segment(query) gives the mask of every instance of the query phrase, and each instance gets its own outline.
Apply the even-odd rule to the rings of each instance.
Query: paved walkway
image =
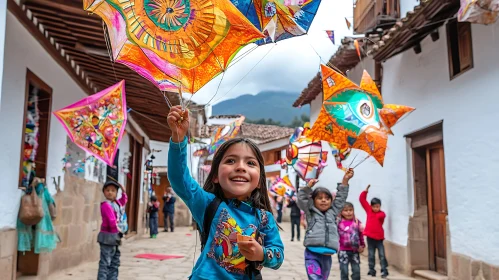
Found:
[[[121,249],[122,254],[121,259],[120,275],[119,280],[158,280],[163,279],[174,280],[187,279],[193,267],[194,255],[199,256],[199,242],[196,243],[197,239],[196,232],[188,228],[179,228],[173,233],[160,233],[157,239],[151,239],[147,238],[125,244]],[[265,280],[284,279],[289,280],[294,279],[307,280],[304,265],[304,259],[303,255],[304,249],[302,242],[290,242],[290,223],[283,223],[282,226],[285,231],[281,233],[285,247],[285,261],[279,270],[264,269],[262,274]],[[55,274],[50,276],[49,279],[68,280],[96,280],[98,265],[96,262],[81,265],[72,269]],[[150,253],[180,255],[185,256],[181,259],[175,259],[162,261],[158,261],[134,258],[134,256],[141,253]],[[340,279],[337,258],[333,255],[333,268],[329,279]],[[372,280],[381,278],[367,277],[367,259],[363,258],[361,268],[362,280],[367,279]],[[403,280],[414,279],[403,276],[392,269],[388,279],[399,280]]]

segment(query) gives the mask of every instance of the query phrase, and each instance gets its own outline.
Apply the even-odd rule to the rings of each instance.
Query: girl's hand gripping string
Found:
[[[315,184],[320,180],[316,179],[312,179],[308,181],[307,186],[307,187],[311,188],[315,186]]]
[[[263,261],[264,259],[263,249],[262,247],[255,239],[251,238],[250,240],[246,241],[239,241],[237,242],[239,249],[241,253],[247,260],[252,261]]]
[[[364,190],[367,192],[368,192],[371,185],[368,185],[366,189]]]
[[[184,138],[187,134],[189,127],[190,118],[189,117],[189,112],[186,110],[182,110],[181,105],[172,106],[169,113],[167,119],[168,124],[172,132],[172,137],[173,141],[178,143],[182,142]]]
[[[349,180],[354,176],[354,172],[353,168],[349,168],[345,174],[342,181],[342,185],[344,186],[348,186],[349,184]]]

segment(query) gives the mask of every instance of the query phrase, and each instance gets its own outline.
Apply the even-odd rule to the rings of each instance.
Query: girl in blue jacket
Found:
[[[189,279],[261,279],[260,270],[264,267],[278,269],[284,260],[283,246],[276,223],[271,212],[271,207],[267,192],[263,157],[256,144],[246,139],[232,139],[220,146],[214,156],[211,170],[202,189],[196,181],[191,177],[187,164],[187,140],[186,136],[189,126],[189,111],[183,111],[179,105],[171,108],[167,120],[172,132],[169,148],[168,164],[169,170],[168,175],[171,185],[178,196],[186,203],[199,227],[202,228],[207,215],[211,215],[212,221],[209,227],[209,232],[202,232],[207,236],[206,243]],[[213,202],[219,200],[218,208],[210,209]]]

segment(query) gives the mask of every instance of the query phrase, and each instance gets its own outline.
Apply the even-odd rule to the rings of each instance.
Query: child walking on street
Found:
[[[156,196],[152,195],[151,200],[148,204],[149,220],[150,234],[150,238],[157,238],[158,230],[158,212],[160,204]]]
[[[298,205],[305,213],[307,221],[307,229],[304,241],[305,251],[305,264],[308,277],[309,280],[323,280],[328,279],[330,273],[332,262],[332,255],[337,253],[339,240],[336,220],[342,209],[348,195],[348,187],[349,181],[354,175],[353,169],[349,169],[345,174],[341,184],[339,183],[337,187],[337,193],[334,201],[332,194],[327,188],[321,187],[316,187],[312,192],[312,187],[316,184],[317,180],[310,180],[307,186],[299,189],[298,196]]]
[[[191,280],[206,279],[228,280],[233,279],[262,279],[260,271],[263,267],[278,269],[284,260],[284,248],[278,231],[278,227],[273,217],[267,189],[263,157],[257,145],[248,139],[238,138],[229,140],[220,146],[214,155],[211,170],[202,189],[196,181],[191,177],[187,163],[187,148],[188,140],[186,136],[188,131],[190,118],[188,110],[184,111],[180,106],[175,106],[170,109],[167,120],[172,132],[168,157],[168,177],[174,191],[186,204],[190,210],[201,231],[201,254],[192,271]]]
[[[165,192],[163,196],[164,205],[163,208],[163,212],[164,232],[168,232],[167,221],[169,222],[171,232],[174,232],[174,219],[175,205],[176,199],[172,192],[172,191],[171,187],[168,187]]]
[[[364,238],[362,231],[362,226],[359,220],[355,217],[353,204],[349,202],[346,202],[341,213],[341,217],[338,224],[339,242],[339,248],[340,250],[338,255],[341,275],[341,280],[348,280],[348,267],[350,263],[352,272],[351,279],[354,280],[360,280],[360,255],[364,250],[365,247]]]
[[[103,187],[103,192],[106,199],[105,201],[101,203],[101,210],[102,222],[100,231],[97,240],[100,246],[100,259],[97,280],[117,280],[120,263],[120,252],[119,248],[124,231],[120,223],[124,214],[124,208],[128,199],[124,188],[117,182],[110,180],[105,183]],[[117,194],[119,189],[123,190],[121,198],[117,200]]]
[[[384,232],[383,225],[386,215],[381,209],[381,200],[377,198],[372,198],[370,206],[367,200],[367,196],[370,186],[370,184],[361,194],[359,200],[367,214],[366,226],[364,231],[364,235],[367,236],[368,254],[369,270],[368,275],[375,277],[376,276],[375,263],[375,252],[378,250],[381,268],[382,278],[385,278],[389,275],[388,270],[388,264],[386,259],[383,241],[384,239]]]
[[[291,232],[292,238],[291,236],[291,241],[294,241],[295,232],[295,228],[296,226],[297,234],[297,240],[300,241],[300,225],[301,211],[296,203],[297,197],[294,192],[290,195],[290,198],[287,198],[287,207],[291,209],[290,217],[291,223]]]

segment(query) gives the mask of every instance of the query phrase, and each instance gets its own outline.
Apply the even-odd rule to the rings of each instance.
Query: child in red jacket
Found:
[[[375,263],[375,253],[377,248],[381,267],[382,278],[386,278],[388,275],[388,264],[385,256],[385,252],[383,243],[384,237],[384,232],[383,225],[386,215],[381,209],[381,200],[377,198],[372,198],[370,206],[367,200],[367,196],[370,186],[370,184],[361,194],[359,199],[362,206],[367,214],[366,226],[364,230],[364,235],[367,236],[369,270],[368,275],[375,277],[376,276]]]

